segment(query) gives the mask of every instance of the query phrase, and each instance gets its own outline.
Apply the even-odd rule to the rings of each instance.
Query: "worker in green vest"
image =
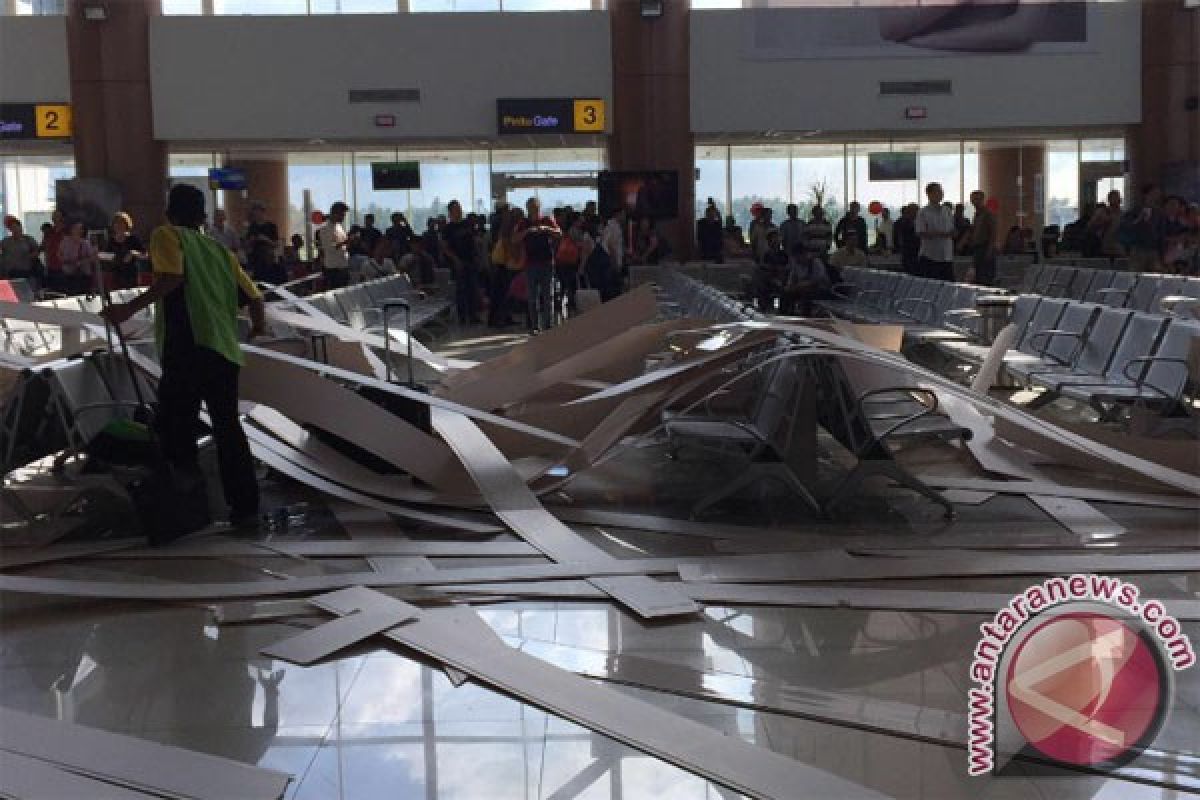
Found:
[[[162,370],[158,391],[156,423],[165,459],[178,469],[197,472],[197,436],[201,402],[206,406],[217,447],[220,475],[231,523],[240,528],[258,524],[259,500],[254,464],[238,413],[238,375],[244,360],[238,340],[239,291],[248,301],[252,338],[265,332],[264,309],[261,293],[241,268],[235,254],[201,232],[206,218],[204,193],[194,187],[180,183],[171,189],[165,214],[169,224],[158,227],[151,236],[149,251],[154,277],[152,285],[130,303],[112,305],[104,315],[115,326],[153,304],[155,308],[156,337]]]

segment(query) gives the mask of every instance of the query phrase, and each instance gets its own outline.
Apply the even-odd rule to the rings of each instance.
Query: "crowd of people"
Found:
[[[859,202],[850,202],[845,215],[832,226],[822,205],[814,205],[807,220],[802,220],[796,204],[786,206],[786,218],[776,225],[772,209],[757,203],[751,210],[752,219],[745,235],[732,216],[723,218],[711,197],[695,228],[699,255],[703,260],[722,264],[726,258],[750,258],[756,266],[751,282],[756,302],[763,311],[802,312],[839,281],[839,270],[847,266],[867,266],[871,255],[898,257],[903,270],[912,275],[950,281],[955,280],[954,258],[968,256],[972,262],[963,279],[979,285],[994,285],[997,254],[1032,254],[1049,258],[1066,253],[1090,257],[1127,258],[1131,270],[1200,275],[1200,208],[1178,196],[1164,196],[1157,186],[1146,185],[1133,208],[1123,209],[1120,191],[1110,191],[1104,205],[1084,205],[1080,218],[1059,232],[1057,225],[1045,228],[1039,250],[1031,230],[1014,225],[1000,241],[995,213],[984,191],[971,192],[969,218],[966,205],[945,202],[943,189],[937,182],[925,186],[926,205],[906,204],[894,220],[890,209],[873,204],[875,242],[868,242],[868,228]]]
[[[423,233],[416,233],[402,213],[394,213],[387,231],[377,229],[373,215],[364,216],[362,224],[345,227],[349,209],[344,202],[334,203],[317,234],[317,263],[326,287],[337,288],[357,279],[403,272],[419,287],[434,284],[436,268],[449,269],[454,283],[456,316],[461,324],[486,324],[497,329],[519,324],[522,317],[527,331],[536,334],[553,326],[556,320],[579,310],[579,290],[590,290],[599,301],[607,301],[624,290],[631,263],[658,263],[671,249],[650,219],[632,225],[625,210],[603,219],[592,201],[579,212],[564,206],[545,214],[537,198],[529,198],[523,208],[500,202],[493,214],[465,213],[457,199],[447,205],[445,215],[431,216]]]

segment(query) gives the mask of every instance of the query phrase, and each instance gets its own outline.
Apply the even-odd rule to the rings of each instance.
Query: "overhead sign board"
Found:
[[[498,134],[503,135],[515,134],[576,133],[603,133],[606,126],[606,104],[603,99],[593,98],[499,98],[497,104]]]
[[[66,139],[72,137],[72,117],[70,105],[61,103],[0,103],[0,140]]]
[[[247,189],[247,179],[244,169],[228,167],[210,168],[208,174],[210,190],[225,190],[242,191]]]

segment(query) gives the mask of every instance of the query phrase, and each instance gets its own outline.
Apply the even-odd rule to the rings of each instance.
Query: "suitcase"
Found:
[[[388,393],[382,390],[365,387],[362,393],[427,434],[432,432],[429,405],[416,400]],[[407,389],[429,394],[428,388],[416,383],[414,375],[413,360],[413,339],[411,323],[411,308],[409,302],[401,297],[383,301],[381,305],[384,327],[386,379],[389,383],[393,382],[392,375],[390,343],[392,338],[387,334],[389,317],[392,309],[399,308],[404,310],[408,363],[408,376]]]

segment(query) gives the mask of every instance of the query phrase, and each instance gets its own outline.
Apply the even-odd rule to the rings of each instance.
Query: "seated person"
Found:
[[[435,262],[426,250],[426,240],[422,238],[413,238],[410,243],[410,248],[408,253],[402,257],[399,266],[399,271],[407,274],[411,283],[415,286],[424,287],[436,285]]]
[[[780,244],[780,236],[777,230],[773,230],[768,233],[762,262],[755,267],[752,285],[758,309],[764,313],[774,313],[776,297],[780,296],[787,275],[788,259]]]
[[[780,297],[780,313],[784,315],[813,316],[813,302],[828,291],[831,284],[828,273],[820,257],[805,248],[803,244],[798,244],[793,250],[791,261]]]
[[[861,247],[857,235],[854,231],[847,231],[844,237],[844,244],[829,257],[829,262],[832,267],[839,270],[846,267],[865,267],[869,264],[866,253]]]
[[[735,218],[731,215],[726,217],[726,222],[724,230],[724,250],[726,255],[731,258],[745,258],[750,256],[749,247],[744,237],[742,228],[736,222]]]

